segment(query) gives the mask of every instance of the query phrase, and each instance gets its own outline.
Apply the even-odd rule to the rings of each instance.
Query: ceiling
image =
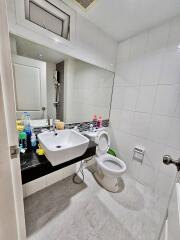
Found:
[[[66,59],[67,57],[67,56],[57,51],[53,50],[41,45],[30,41],[15,35],[11,35],[11,37],[16,39],[16,42],[17,54],[22,56],[27,57],[34,59],[43,61],[57,64],[58,63]]]
[[[81,7],[73,0],[64,0],[64,2],[71,6],[81,14],[87,18],[92,22],[117,41],[122,41],[145,30],[160,24],[167,21],[180,13],[180,0],[96,0],[96,2],[86,10]]]

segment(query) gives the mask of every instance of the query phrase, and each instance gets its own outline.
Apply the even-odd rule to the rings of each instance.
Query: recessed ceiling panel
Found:
[[[81,2],[84,0],[64,0],[68,5],[72,7],[82,15],[87,18],[96,25],[109,35],[114,39],[118,41],[122,41],[139,33],[143,31],[157,26],[161,24],[165,23],[170,20],[174,17],[180,14],[180,0],[97,0],[93,6],[94,7],[89,7],[87,11],[84,11],[74,3],[77,2]]]
[[[82,7],[86,9],[87,8],[94,2],[96,1],[94,0],[74,0],[82,6]]]

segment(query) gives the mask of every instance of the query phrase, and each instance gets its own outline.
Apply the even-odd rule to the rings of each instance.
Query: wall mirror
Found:
[[[104,69],[76,59],[38,44],[14,35],[10,35],[13,67],[15,86],[16,107],[17,119],[21,119],[22,114],[26,111],[29,112],[32,120],[43,119],[59,119],[67,123],[75,123],[92,121],[93,115],[101,116],[104,120],[109,118],[113,85],[114,73]]]

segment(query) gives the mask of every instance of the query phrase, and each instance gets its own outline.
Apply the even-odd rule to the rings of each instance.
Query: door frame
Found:
[[[18,141],[15,121],[16,121],[15,103],[14,88],[11,55],[9,33],[7,15],[7,9],[6,0],[0,0],[0,27],[1,31],[0,38],[0,124],[0,174],[1,178],[0,183],[0,190],[2,194],[0,196],[0,239],[13,240],[26,240],[25,221],[24,212],[23,197],[23,193],[21,179],[21,172],[19,155],[12,159],[10,153],[10,146],[18,146]]]

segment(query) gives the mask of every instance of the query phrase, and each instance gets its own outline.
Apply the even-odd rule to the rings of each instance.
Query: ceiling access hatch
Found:
[[[87,9],[90,5],[96,1],[97,0],[73,0],[76,2],[80,5],[85,9]]]

